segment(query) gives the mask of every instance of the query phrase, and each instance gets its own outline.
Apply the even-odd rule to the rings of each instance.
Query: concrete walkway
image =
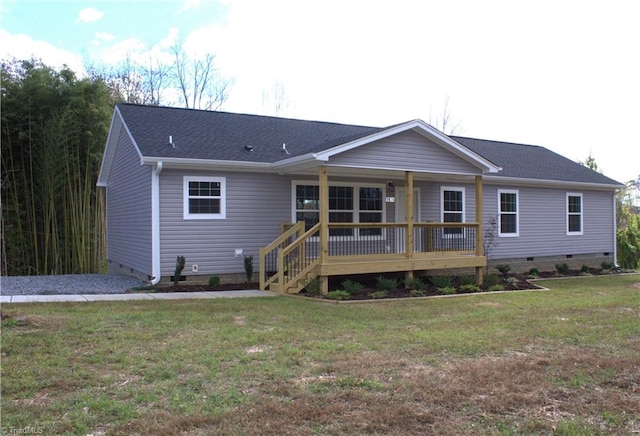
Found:
[[[0,303],[4,304],[13,303],[67,302],[117,301],[144,300],[173,300],[196,299],[230,298],[249,297],[272,297],[278,295],[271,292],[255,290],[237,290],[234,291],[183,292],[159,293],[137,293],[115,294],[76,294],[54,295],[4,295],[0,296]]]

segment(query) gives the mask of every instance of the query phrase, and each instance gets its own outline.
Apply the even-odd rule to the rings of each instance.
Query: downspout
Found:
[[[617,249],[617,208],[616,191],[614,191],[612,196],[613,198],[613,254],[613,258],[614,266],[618,268]]]
[[[152,171],[152,182],[151,186],[152,192],[151,214],[152,248],[152,278],[150,284],[155,285],[159,283],[161,279],[160,262],[160,216],[159,203],[160,199],[159,186],[159,180],[163,167],[163,161],[158,161],[155,167]]]

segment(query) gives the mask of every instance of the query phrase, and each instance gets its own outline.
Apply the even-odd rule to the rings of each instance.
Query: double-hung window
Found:
[[[354,188],[351,186],[329,186],[329,223],[354,223]],[[353,236],[354,228],[334,228],[329,230],[329,236]]]
[[[499,214],[499,221],[498,234],[502,237],[515,237],[519,236],[519,219],[518,196],[518,190],[498,190]]]
[[[567,235],[583,235],[583,197],[581,193],[567,193],[566,199],[567,205]]]
[[[380,186],[335,184],[329,186],[329,223],[374,223],[383,221],[383,188]],[[295,221],[304,221],[307,230],[319,222],[319,212],[320,206],[319,189],[318,185],[304,184],[295,184],[294,188],[295,194]],[[380,236],[383,231],[379,228],[361,228],[357,234],[354,228],[347,227],[343,228],[331,228],[329,234],[331,236]]]
[[[465,222],[465,188],[449,187],[441,187],[441,206],[442,222],[447,223],[460,223]],[[445,227],[443,230],[443,235],[450,237],[461,237],[464,233],[462,227]]]
[[[359,187],[359,223],[378,223],[383,221],[383,192],[381,187]],[[360,228],[360,236],[382,236],[382,228]]]
[[[217,177],[208,177],[186,176],[183,179],[184,200],[183,213],[184,219],[224,219],[226,216],[226,186],[225,178]]]

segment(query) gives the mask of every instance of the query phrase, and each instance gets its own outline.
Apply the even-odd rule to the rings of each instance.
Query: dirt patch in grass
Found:
[[[168,420],[169,428],[187,434],[235,434],[239,432],[250,435],[313,434],[458,434],[478,432],[550,433],[578,417],[588,428],[616,432],[630,429],[640,414],[640,375],[638,371],[638,360],[599,355],[574,348],[558,349],[549,354],[542,347],[534,352],[515,352],[502,356],[483,356],[475,358],[447,360],[446,355],[436,364],[421,365],[406,359],[391,360],[373,353],[333,362],[331,373],[306,375],[292,380],[263,380],[250,400],[215,417],[172,418]],[[149,422],[128,424],[113,434],[122,434],[148,426]],[[152,424],[147,430],[154,434],[166,434],[164,425],[156,427]]]

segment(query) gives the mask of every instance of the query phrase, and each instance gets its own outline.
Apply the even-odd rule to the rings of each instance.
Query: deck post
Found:
[[[405,239],[405,249],[406,251],[405,255],[407,259],[413,258],[414,254],[414,197],[414,183],[413,172],[407,171],[405,175],[406,194],[405,213],[407,224]],[[410,270],[406,272],[406,279],[413,279],[414,274],[414,270]]]
[[[476,221],[477,225],[476,232],[476,256],[484,256],[483,249],[483,180],[482,175],[475,176],[475,185]],[[482,285],[484,279],[483,274],[483,267],[476,267],[476,283],[478,286]]]
[[[328,175],[328,169],[325,165],[319,167],[319,211],[320,233],[320,265],[326,264],[328,260],[329,230],[328,226],[329,218],[329,198]],[[320,285],[322,294],[328,294],[328,276],[320,276]]]

